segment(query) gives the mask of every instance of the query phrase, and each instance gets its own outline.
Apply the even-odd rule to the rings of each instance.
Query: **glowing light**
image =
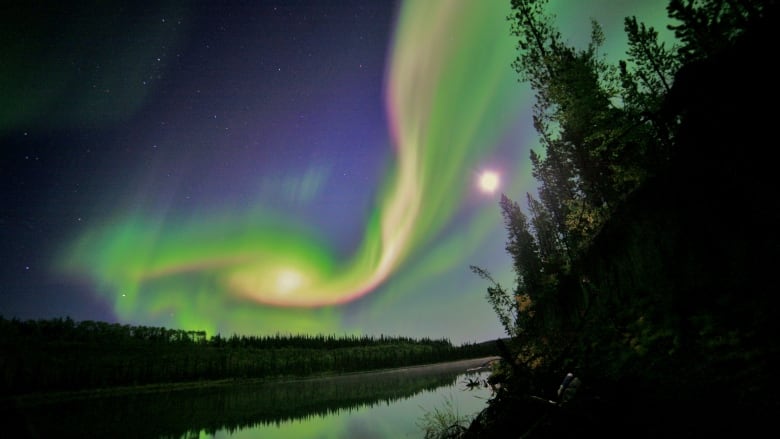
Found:
[[[500,182],[500,178],[497,172],[491,171],[484,171],[481,175],[479,179],[479,186],[482,191],[486,193],[494,193],[498,189]]]
[[[119,212],[114,222],[102,229],[93,229],[79,238],[60,259],[61,269],[84,275],[113,302],[120,318],[139,320],[176,316],[171,325],[209,329],[220,327],[305,331],[342,330],[343,322],[335,307],[368,294],[396,274],[413,257],[428,254],[433,242],[452,221],[472,184],[462,177],[493,148],[513,121],[509,109],[523,104],[517,97],[515,72],[509,67],[515,48],[504,27],[508,6],[505,2],[408,2],[402,3],[388,65],[385,96],[395,158],[387,180],[383,182],[370,220],[362,231],[356,252],[341,259],[320,233],[262,205],[249,211],[227,212],[223,216],[189,215],[187,221],[172,213],[155,217],[136,208],[133,214]],[[328,170],[311,169],[299,185],[290,185],[291,198],[305,201],[317,196],[321,185],[329,176]],[[439,271],[457,264],[464,253],[462,247],[455,251],[439,251],[429,256]],[[484,189],[499,187],[497,174],[483,182]]]

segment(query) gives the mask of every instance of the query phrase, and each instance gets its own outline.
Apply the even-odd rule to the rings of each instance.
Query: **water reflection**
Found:
[[[14,420],[6,430],[10,437],[94,437],[175,439],[184,438],[362,438],[381,438],[422,437],[423,433],[417,423],[423,412],[441,407],[448,398],[462,416],[481,410],[491,391],[481,385],[469,390],[469,379],[481,381],[487,377],[487,372],[465,372],[485,360],[471,360],[440,365],[318,379],[247,385],[234,385],[183,391],[84,400],[6,409],[3,418]]]

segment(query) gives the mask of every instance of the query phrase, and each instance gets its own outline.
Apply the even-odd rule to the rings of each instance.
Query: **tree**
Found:
[[[764,105],[777,99],[777,85],[766,57],[780,18],[775,1],[731,0],[671,0],[669,14],[683,23],[672,27],[683,44],[668,48],[658,41],[658,33],[631,16],[624,21],[629,42],[628,57],[615,68],[605,65],[595,56],[600,36],[596,25],[591,46],[580,51],[564,46],[540,0],[513,0],[512,32],[518,39],[517,73],[531,84],[538,98],[533,116],[543,151],[531,153],[534,176],[540,183],[538,198],[526,194],[528,215],[504,195],[500,203],[508,233],[506,247],[516,275],[515,288],[498,286],[484,269],[471,269],[491,282],[487,293],[503,324],[512,323],[512,350],[498,377],[502,389],[473,424],[486,431],[513,431],[524,437],[555,437],[558,426],[555,422],[524,424],[510,414],[535,412],[537,397],[572,367],[592,385],[589,391],[613,401],[607,410],[582,399],[581,413],[593,420],[593,434],[611,433],[621,415],[643,414],[629,423],[635,431],[657,430],[661,435],[680,422],[658,423],[658,419],[684,410],[687,432],[723,432],[722,425],[740,431],[772,419],[764,407],[778,407],[771,358],[777,356],[775,309],[778,295],[768,294],[777,216],[766,207],[775,192],[769,163],[755,153],[771,135],[771,114]],[[738,200],[737,214],[721,216],[722,199]],[[689,419],[688,406],[706,407],[707,418]],[[713,424],[711,413],[718,411],[729,423]],[[578,430],[565,432],[587,436],[583,423],[572,423]]]
[[[539,133],[543,153],[531,152],[534,177],[539,181],[539,196],[556,228],[559,239],[570,255],[581,250],[600,226],[612,207],[637,186],[642,177],[627,159],[631,156],[620,149],[625,144],[616,140],[626,135],[627,127],[631,125],[623,108],[619,106],[620,87],[617,68],[606,63],[598,51],[604,40],[603,33],[598,23],[592,22],[591,41],[585,49],[579,50],[564,43],[559,32],[553,26],[553,17],[544,11],[547,2],[542,0],[513,0],[512,5],[513,10],[511,32],[518,40],[518,56],[513,65],[522,80],[528,82],[535,94],[533,121],[535,128]]]
[[[504,328],[506,333],[511,337],[515,337],[519,335],[519,331],[521,327],[518,323],[518,305],[513,295],[493,279],[492,275],[486,270],[472,265],[470,267],[473,272],[485,280],[489,281],[491,285],[487,286],[487,298]]]
[[[737,38],[756,20],[766,16],[768,12],[775,8],[777,3],[775,0],[671,0],[666,8],[671,18],[678,20],[681,24],[668,26],[682,43],[679,53],[685,62],[696,61],[721,51],[725,48],[732,46]]]
[[[543,358],[549,361],[565,349],[575,328],[581,326],[589,304],[587,276],[576,271],[575,267],[614,210],[652,174],[664,168],[674,129],[660,114],[661,104],[671,88],[671,82],[679,63],[676,52],[658,41],[658,32],[631,17],[625,20],[629,43],[628,58],[617,66],[608,64],[599,52],[604,36],[598,23],[592,22],[591,42],[582,50],[565,44],[554,24],[554,17],[545,12],[546,0],[512,0],[511,33],[518,41],[518,56],[513,65],[521,80],[529,83],[536,97],[532,118],[543,150],[530,152],[533,175],[539,183],[538,199],[526,193],[529,214],[524,213],[518,204],[503,194],[499,203],[507,232],[506,249],[513,262],[515,285],[510,290],[497,283],[486,269],[471,267],[473,272],[490,282],[487,292],[488,299],[508,334],[521,340],[521,357],[528,364]]]

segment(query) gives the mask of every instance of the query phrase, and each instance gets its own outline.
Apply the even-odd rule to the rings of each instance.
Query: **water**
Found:
[[[200,438],[337,438],[342,439],[421,438],[425,435],[422,426],[424,414],[438,410],[469,418],[483,408],[492,391],[483,385],[468,387],[469,381],[484,383],[489,373],[485,371],[467,372],[469,368],[485,363],[483,359],[370,373],[272,383],[233,385],[116,397],[96,398],[7,409],[0,413],[4,419],[9,419],[3,428],[9,437],[73,437],[181,439]]]

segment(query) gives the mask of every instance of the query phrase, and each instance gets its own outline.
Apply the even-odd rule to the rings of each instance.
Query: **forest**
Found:
[[[540,138],[530,158],[539,191],[521,197],[522,204],[504,193],[500,202],[507,233],[506,250],[514,266],[515,283],[508,286],[496,282],[487,268],[472,266],[472,271],[487,282],[487,296],[510,339],[499,343],[502,359],[490,379],[499,391],[469,425],[453,425],[428,433],[428,437],[746,437],[770,427],[780,409],[778,381],[778,297],[774,276],[778,247],[777,184],[773,159],[778,84],[773,55],[779,21],[776,1],[751,0],[669,0],[667,8],[675,43],[661,42],[657,30],[630,16],[624,19],[628,48],[624,60],[610,65],[599,50],[605,39],[598,23],[593,23],[591,43],[577,48],[563,39],[543,0],[512,0],[511,35],[517,42],[517,58],[513,65],[521,82],[530,85],[536,96],[532,120]]]
[[[22,395],[135,386],[227,380],[258,379],[262,380],[355,372],[492,356],[497,354],[496,343],[466,343],[455,347],[449,340],[415,339],[405,337],[336,335],[275,335],[255,336],[234,334],[228,337],[218,334],[208,337],[205,332],[92,321],[75,321],[69,318],[34,320],[0,318],[0,395],[12,398]]]

